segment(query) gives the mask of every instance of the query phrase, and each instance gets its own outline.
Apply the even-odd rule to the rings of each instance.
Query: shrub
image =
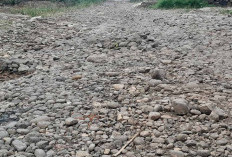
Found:
[[[130,0],[130,2],[141,2],[143,0]]]
[[[220,12],[223,14],[232,15],[232,10],[224,10]]]
[[[44,1],[59,2],[65,3],[67,5],[75,5],[77,4],[82,5],[86,5],[90,4],[97,3],[104,1],[105,0],[44,0]],[[18,4],[22,2],[24,2],[31,1],[29,0],[0,0],[0,4],[1,3],[5,5],[14,5]],[[35,1],[36,3],[36,0],[31,0],[32,1]],[[40,0],[37,0],[38,1]]]
[[[53,0],[51,1],[62,2],[69,5],[80,4],[85,5],[94,3],[98,3],[103,1],[105,0]]]
[[[65,11],[65,8],[61,7],[63,8],[59,7],[61,8],[57,7],[20,7],[22,8],[18,8],[14,9],[14,8],[9,11],[12,13],[26,15],[28,15],[32,17],[39,16],[46,16],[44,15],[54,14],[58,12],[62,12]]]
[[[1,0],[0,2],[1,4],[10,5],[15,5],[23,1],[24,0]]]
[[[44,3],[38,0],[32,0],[30,1],[33,3],[25,3],[25,4],[23,3],[31,0],[28,0],[4,0],[4,4],[8,5],[14,5],[20,3],[22,3],[21,4],[15,7],[10,7],[9,12],[11,13],[18,14],[29,15],[33,17],[36,16],[42,16],[51,15],[56,13],[63,12],[74,9],[84,7],[86,7],[92,4],[103,2],[105,0],[42,0],[48,2],[44,2]]]
[[[209,6],[208,2],[205,0],[158,0],[158,2],[153,6],[151,7],[156,8],[164,9],[181,8],[200,8],[204,7]]]

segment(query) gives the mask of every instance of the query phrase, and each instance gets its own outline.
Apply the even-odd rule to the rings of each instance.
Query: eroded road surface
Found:
[[[0,13],[0,67],[5,74],[0,83],[0,156],[35,157],[70,157],[111,157],[121,149],[136,133],[141,132],[122,152],[119,156],[124,157],[153,157],[157,156],[170,157],[201,157],[232,157],[232,119],[232,18],[220,13],[220,9],[212,8],[205,8],[198,10],[151,10],[134,8],[132,3],[124,2],[107,2],[101,5],[44,18],[30,18],[25,16]],[[21,74],[16,77],[10,77],[14,73]]]

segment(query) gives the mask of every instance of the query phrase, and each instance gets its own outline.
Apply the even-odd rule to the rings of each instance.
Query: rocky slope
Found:
[[[210,8],[189,11],[183,10],[150,10],[133,8],[133,4],[120,2],[108,2],[101,5],[46,18],[31,18],[24,16],[0,14],[0,32],[0,48],[1,64],[1,69],[10,79],[2,79],[0,83],[0,149],[0,156],[41,157],[50,156],[65,157],[71,156],[82,157],[111,157],[136,134],[140,133],[122,152],[119,156],[126,157],[152,157],[156,156],[173,157],[189,157],[193,156],[212,157],[232,157],[232,123],[231,119],[232,97],[232,18],[220,13],[220,9]],[[20,77],[12,80],[10,76],[20,72]]]

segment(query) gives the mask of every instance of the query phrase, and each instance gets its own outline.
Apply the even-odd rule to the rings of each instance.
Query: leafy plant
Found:
[[[220,12],[223,14],[225,14],[232,15],[232,10],[224,10]]]
[[[61,12],[65,10],[65,8],[53,7],[24,7],[20,8],[14,8],[10,9],[10,12],[16,14],[28,15],[33,17],[38,16],[44,16],[49,14],[53,14],[57,12]]]
[[[209,6],[208,2],[205,0],[158,0],[158,2],[154,5],[151,7],[154,8],[164,9],[181,8],[200,8]]]
[[[38,2],[38,6],[36,5],[37,6],[31,5],[33,6],[28,5],[24,5],[19,7],[18,6],[14,7],[11,7],[10,10],[11,13],[18,14],[29,15],[33,17],[36,16],[45,16],[53,14],[60,12],[64,12],[70,10],[78,8],[86,7],[93,4],[102,2],[105,0],[47,0],[54,2],[54,4],[58,4],[56,5],[52,5],[53,4],[52,2],[51,5],[42,5]],[[12,1],[17,1],[15,0],[9,0]],[[36,0],[34,3],[37,4]],[[8,3],[11,4],[16,4],[14,3]],[[22,1],[26,1],[24,0],[19,0]]]

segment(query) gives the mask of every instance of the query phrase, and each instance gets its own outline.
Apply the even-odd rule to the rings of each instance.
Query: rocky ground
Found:
[[[197,10],[151,10],[134,8],[132,3],[114,2],[107,2],[101,5],[44,18],[32,18],[25,16],[0,13],[0,67],[1,71],[0,94],[0,156],[35,157],[72,157],[111,157],[121,149],[135,134],[139,135],[121,152],[120,157],[153,157],[157,156],[170,157],[232,157],[232,62],[232,18],[227,15],[221,14],[219,8],[205,8]]]

